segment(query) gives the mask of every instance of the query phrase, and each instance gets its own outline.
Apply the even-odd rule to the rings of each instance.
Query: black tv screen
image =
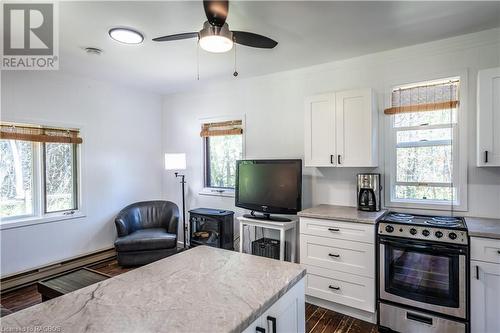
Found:
[[[301,210],[302,170],[302,162],[299,158],[298,160],[243,160],[237,161],[236,185],[235,192],[236,206],[268,214],[295,214]]]

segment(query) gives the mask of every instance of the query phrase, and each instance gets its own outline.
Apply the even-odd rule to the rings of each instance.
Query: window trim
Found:
[[[207,172],[206,168],[207,154],[207,140],[201,136],[201,164],[202,188],[198,192],[199,195],[215,196],[222,197],[235,197],[235,190],[232,188],[208,187],[206,186]],[[245,159],[246,153],[245,154],[246,146],[246,120],[245,114],[234,114],[236,115],[231,115],[199,118],[199,128],[205,123],[210,123],[228,121],[239,120],[243,121],[241,127],[243,129],[242,140],[242,159]]]
[[[457,124],[454,126],[453,139],[456,143],[453,153],[453,160],[454,170],[452,178],[452,182],[455,186],[457,192],[454,203],[426,200],[415,200],[393,199],[393,192],[396,182],[396,146],[395,137],[397,129],[393,127],[394,115],[388,116],[381,114],[385,119],[385,172],[385,207],[392,208],[419,209],[448,211],[451,209],[457,211],[468,211],[468,186],[467,171],[468,167],[467,148],[467,110],[469,106],[468,101],[468,81],[467,70],[462,70],[417,77],[404,83],[396,83],[392,84],[386,88],[385,104],[387,108],[391,106],[391,98],[393,87],[403,86],[454,77],[458,77],[460,81],[459,105],[457,109]],[[423,127],[415,127],[421,129],[431,129],[433,125]],[[446,125],[437,127],[445,127]]]
[[[86,217],[84,193],[85,185],[83,181],[85,169],[83,159],[85,148],[84,144],[79,144],[75,145],[76,155],[73,156],[76,158],[75,170],[76,174],[74,180],[77,184],[75,193],[77,209],[45,213],[44,192],[44,168],[42,165],[42,143],[33,142],[34,151],[33,158],[33,172],[34,176],[33,187],[34,197],[40,196],[40,199],[33,201],[33,214],[29,215],[16,216],[1,218],[0,225],[0,230],[4,230],[28,226],[67,220],[77,219]],[[45,127],[79,128],[80,134],[85,143],[85,127],[78,124],[53,122],[49,123],[36,119],[18,118],[10,118],[2,120],[6,122],[13,123],[36,124]]]

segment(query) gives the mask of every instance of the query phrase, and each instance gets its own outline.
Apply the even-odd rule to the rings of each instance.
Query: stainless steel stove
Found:
[[[464,245],[468,244],[467,230],[464,217],[431,216],[403,214],[405,213],[390,212],[383,218],[378,227],[378,234],[411,239],[418,239]]]
[[[469,243],[466,224],[464,218],[459,217],[416,215],[394,212],[389,212],[378,224],[377,246],[378,258],[377,273],[378,281],[378,322],[380,331],[441,333],[450,332],[469,332],[469,280]]]

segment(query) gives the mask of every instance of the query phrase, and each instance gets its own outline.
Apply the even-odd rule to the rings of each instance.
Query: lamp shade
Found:
[[[165,156],[165,169],[168,170],[185,170],[186,168],[186,154],[184,153],[166,153]]]

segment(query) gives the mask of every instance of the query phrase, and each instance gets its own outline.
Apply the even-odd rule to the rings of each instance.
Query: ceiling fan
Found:
[[[203,2],[205,13],[207,17],[207,21],[203,25],[203,29],[198,32],[192,32],[169,35],[155,38],[152,40],[158,42],[179,40],[193,38],[198,38],[200,47],[209,52],[220,53],[226,52],[232,49],[234,43],[257,48],[263,48],[272,49],[279,43],[269,38],[255,33],[240,31],[231,31],[226,21],[229,5],[228,1],[210,0],[204,0]]]

